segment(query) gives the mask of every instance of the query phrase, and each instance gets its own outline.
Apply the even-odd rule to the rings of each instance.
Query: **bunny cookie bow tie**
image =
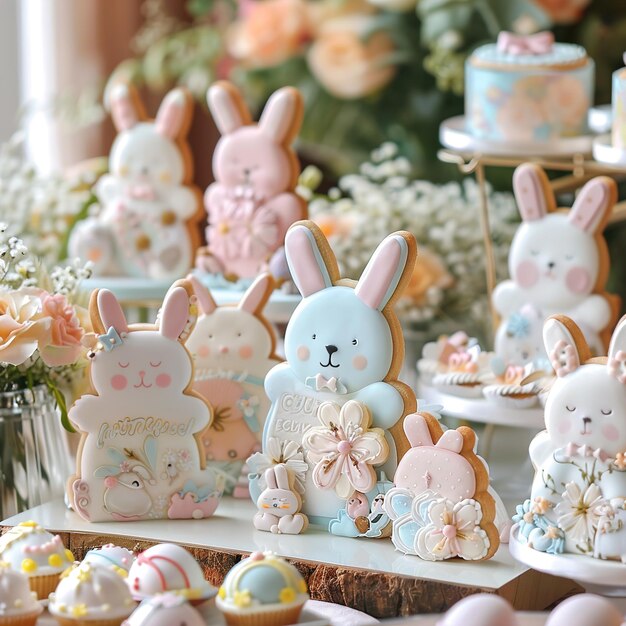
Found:
[[[319,373],[316,376],[307,378],[305,384],[309,387],[317,391],[328,390],[335,393],[342,394],[347,393],[347,388],[338,378],[334,377],[327,378]]]

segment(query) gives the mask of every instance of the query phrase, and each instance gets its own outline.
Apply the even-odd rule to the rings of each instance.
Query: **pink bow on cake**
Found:
[[[523,54],[536,55],[546,54],[551,52],[554,43],[554,35],[549,31],[545,31],[530,35],[519,35],[506,31],[502,31],[498,36],[497,43],[497,47],[500,52],[516,55],[525,55]]]

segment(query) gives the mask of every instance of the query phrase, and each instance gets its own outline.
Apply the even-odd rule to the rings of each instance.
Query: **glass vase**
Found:
[[[74,469],[74,465],[68,442],[54,398],[45,385],[28,389],[0,392],[0,520],[53,499],[63,496],[67,480]]]

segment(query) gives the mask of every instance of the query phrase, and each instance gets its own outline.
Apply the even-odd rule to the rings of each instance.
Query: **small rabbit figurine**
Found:
[[[199,269],[234,279],[255,277],[266,268],[273,255],[282,248],[286,231],[292,223],[307,216],[304,201],[293,192],[300,172],[299,162],[291,146],[301,125],[303,110],[302,97],[296,89],[288,87],[280,89],[270,97],[258,123],[254,124],[240,94],[232,84],[219,81],[209,89],[207,96],[208,104],[222,137],[218,142],[213,157],[213,171],[216,181],[206,191],[204,200],[208,216],[207,248],[199,252],[196,263]]]
[[[69,411],[69,419],[81,431],[82,437],[77,460],[77,475],[69,481],[69,495],[73,508],[87,521],[127,521],[154,518],[206,517],[214,511],[221,495],[221,484],[212,469],[204,469],[204,453],[198,436],[212,421],[211,407],[191,389],[193,378],[193,362],[183,344],[194,324],[195,312],[190,306],[191,285],[182,281],[168,291],[156,325],[129,326],[115,296],[108,290],[95,291],[92,295],[90,309],[93,326],[99,334],[97,346],[89,352],[91,382],[95,392],[80,397]]]
[[[527,163],[517,167],[513,177],[513,186],[520,213],[523,221],[515,234],[509,255],[509,270],[511,278],[499,284],[493,292],[493,305],[502,319],[502,324],[507,326],[510,317],[529,304],[539,312],[544,320],[552,314],[562,313],[573,319],[582,329],[592,350],[598,354],[604,353],[619,305],[618,299],[604,291],[609,269],[608,251],[602,232],[617,198],[615,181],[606,177],[597,177],[588,182],[579,193],[570,211],[558,209],[545,172],[538,165]]]
[[[182,88],[176,88],[166,95],[154,121],[147,120],[136,90],[130,85],[120,83],[111,89],[109,106],[118,134],[113,144],[109,160],[109,173],[101,177],[94,190],[102,207],[101,213],[79,222],[72,232],[69,243],[69,255],[93,261],[95,275],[127,276],[174,280],[182,277],[192,266],[194,253],[199,244],[198,225],[202,215],[199,189],[191,185],[193,166],[186,138],[191,119],[192,101],[190,94]]]
[[[214,407],[214,420],[201,436],[208,463],[228,473],[233,480],[242,483],[233,489],[237,496],[248,497],[247,472],[240,476],[245,460],[254,452],[259,450],[264,423],[270,404],[263,387],[267,372],[280,361],[275,352],[276,338],[273,328],[263,316],[263,309],[274,288],[274,281],[268,273],[257,278],[245,293],[237,306],[217,306],[210,293],[194,275],[189,276],[201,313],[187,343],[196,367],[194,389]]]
[[[266,487],[257,500],[258,513],[254,516],[254,527],[258,530],[284,534],[299,534],[305,531],[308,525],[308,517],[300,512],[302,502],[300,496],[293,486],[293,480],[285,464],[279,464],[267,469],[264,475]]]
[[[286,255],[293,278],[303,298],[288,323],[285,336],[286,362],[276,366],[267,374],[265,388],[272,403],[263,434],[264,451],[271,438],[303,444],[303,434],[310,428],[319,426],[318,409],[323,402],[332,402],[341,407],[353,399],[365,406],[368,413],[367,428],[382,429],[389,448],[387,462],[379,469],[392,476],[397,462],[408,447],[401,429],[402,417],[416,407],[414,392],[397,380],[403,357],[403,339],[400,325],[393,311],[393,303],[412,274],[416,256],[416,241],[410,233],[398,232],[389,236],[380,244],[357,283],[340,278],[336,261],[324,236],[314,223],[306,221],[293,225],[286,236]],[[309,465],[305,483],[304,512],[328,523],[345,505],[345,497],[316,487],[313,474],[317,463],[305,451],[305,459]]]

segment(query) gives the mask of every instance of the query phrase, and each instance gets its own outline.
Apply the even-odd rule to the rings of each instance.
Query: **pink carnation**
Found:
[[[49,335],[47,344],[40,343],[39,350],[42,360],[49,366],[62,366],[71,364],[77,361],[80,356],[82,349],[81,340],[84,334],[84,330],[81,326],[75,309],[63,294],[43,294],[42,299],[42,316],[50,319]]]

